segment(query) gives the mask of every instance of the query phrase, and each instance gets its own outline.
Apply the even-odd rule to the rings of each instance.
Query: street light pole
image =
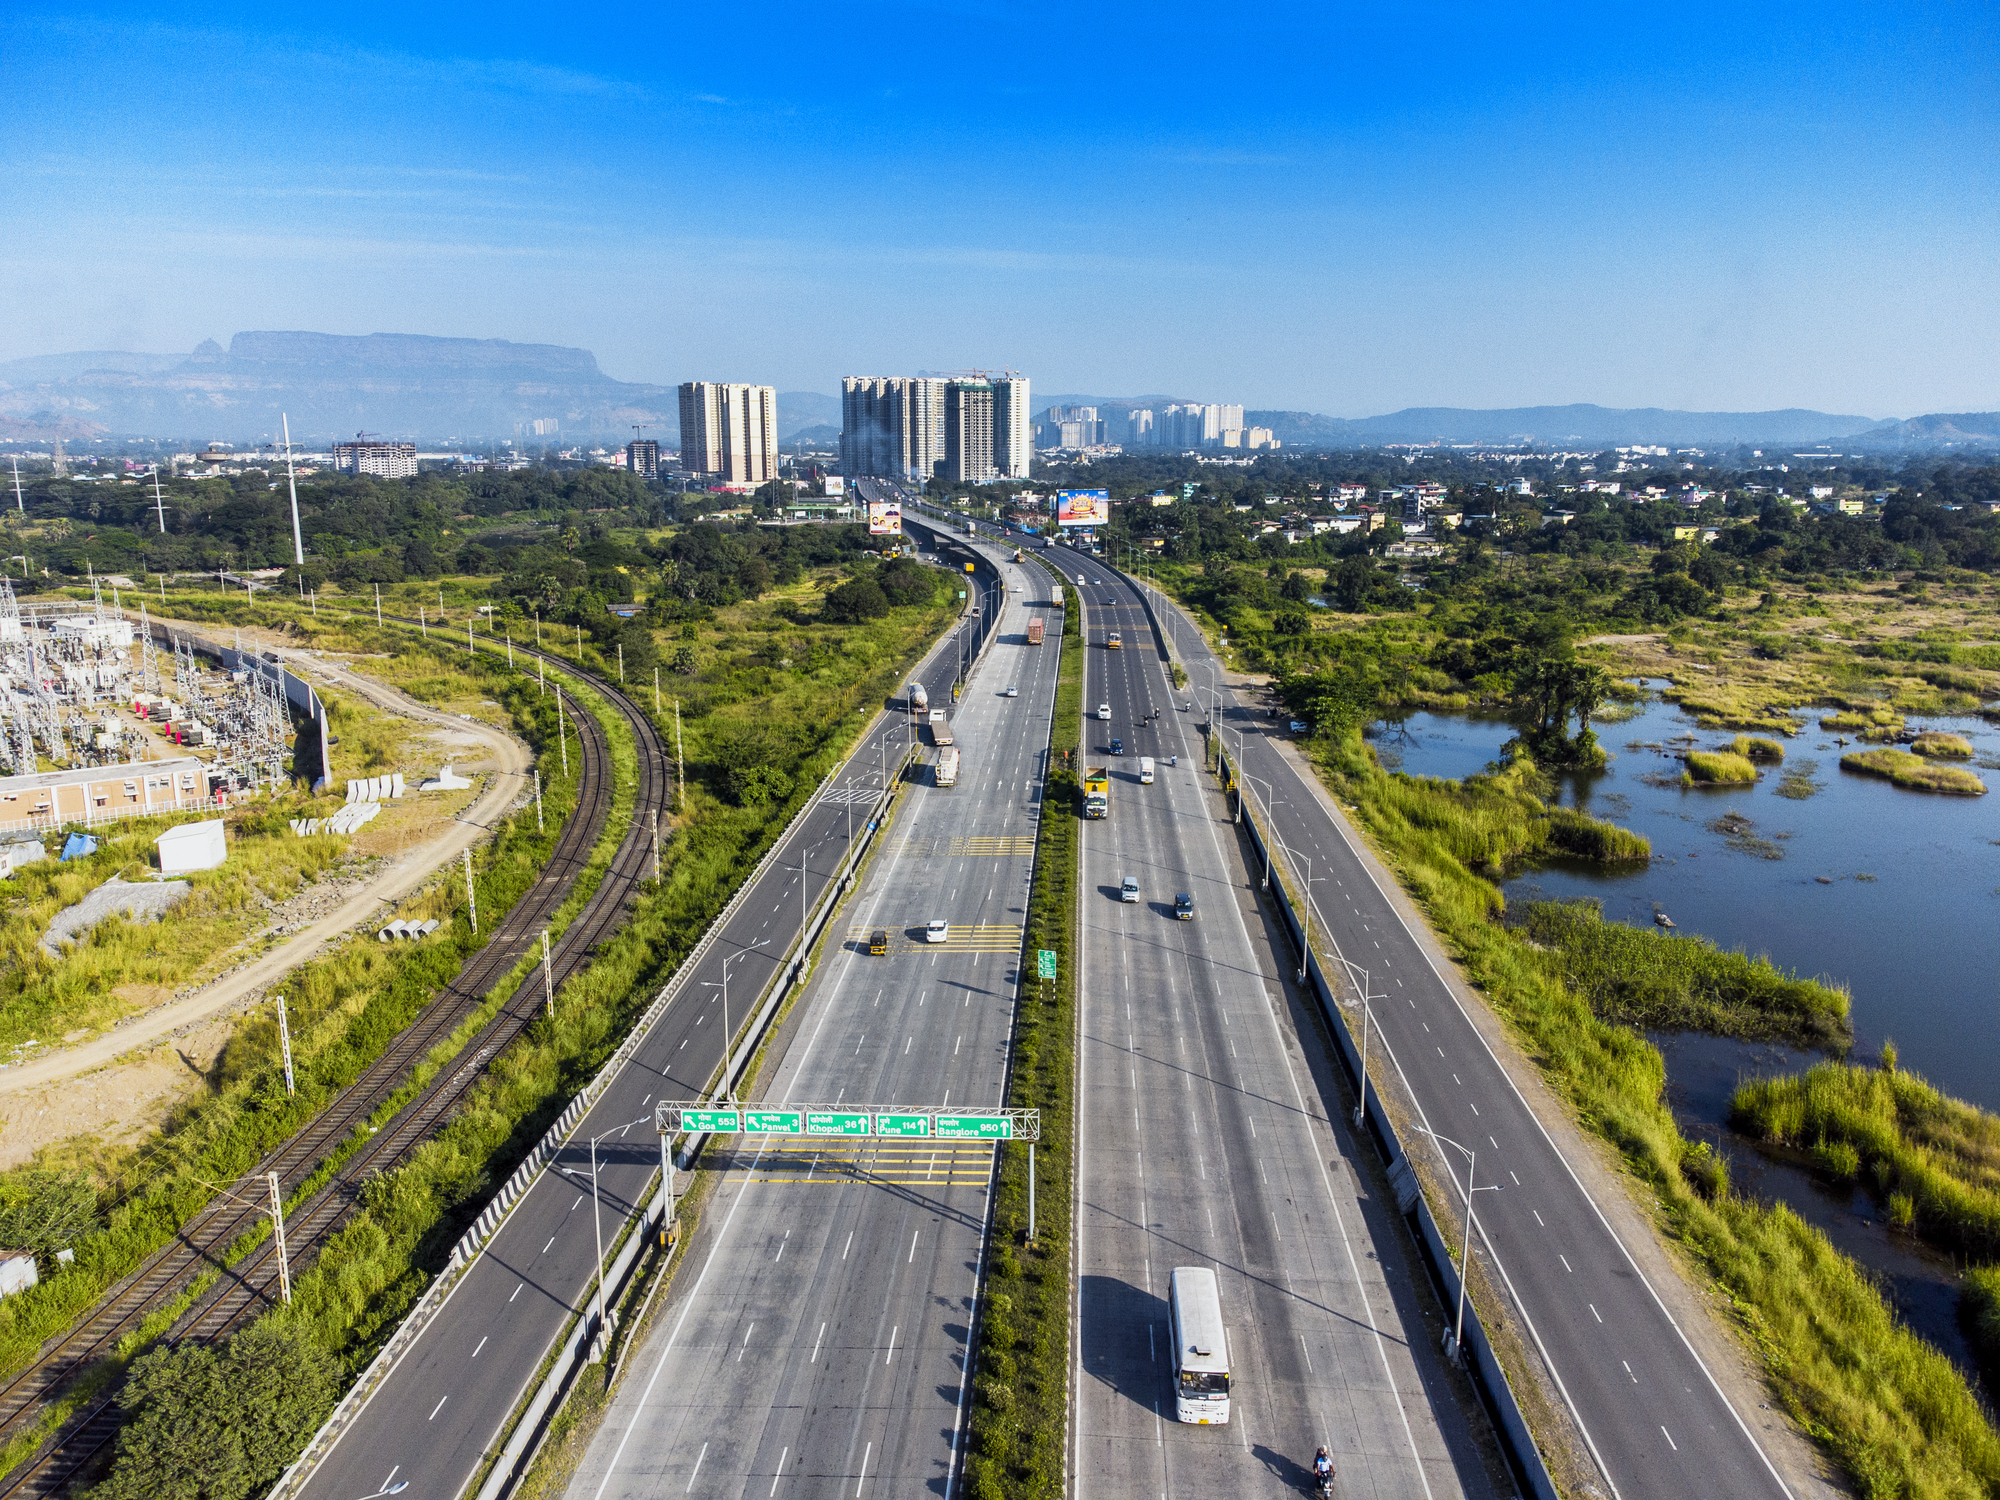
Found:
[[[1446,1352],[1455,1360],[1462,1357],[1463,1322],[1470,1268],[1469,1251],[1473,1220],[1472,1196],[1475,1191],[1501,1191],[1499,1184],[1475,1188],[1476,1151],[1419,1125],[1419,1130],[1441,1144],[1449,1145],[1462,1152],[1469,1158],[1464,1198],[1465,1219],[1460,1267],[1460,1284],[1454,1329],[1446,1339]]]
[[[722,1062],[723,1076],[722,1080],[727,1101],[733,1107],[736,1103],[732,1065],[733,1033],[730,1027],[727,1000],[727,978],[730,963],[742,958],[755,949],[766,945],[769,939],[760,939],[738,952],[724,959],[721,967],[722,979],[719,985],[715,982],[704,982],[705,987],[720,987],[723,1017],[724,1051]]]

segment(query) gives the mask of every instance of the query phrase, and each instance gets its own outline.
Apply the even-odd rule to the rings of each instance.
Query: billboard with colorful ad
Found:
[[[868,504],[868,527],[870,535],[902,535],[900,503],[871,500]]]
[[[1109,516],[1108,489],[1068,490],[1057,492],[1057,522],[1060,527],[1094,527],[1108,524]]]

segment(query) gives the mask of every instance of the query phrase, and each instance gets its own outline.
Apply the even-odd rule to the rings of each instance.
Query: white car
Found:
[[[950,937],[950,923],[945,920],[932,920],[927,924],[926,933],[926,942],[934,944],[940,944],[948,942]]]
[[[1006,689],[1005,696],[1012,698],[1019,698],[1019,690],[1018,685],[1011,685]]]
[[[1109,721],[1111,718],[1111,706],[1107,703],[1102,703],[1098,706],[1097,713],[1097,718],[1101,721]]]
[[[1076,581],[1079,586],[1086,586],[1086,580],[1083,575],[1078,575]]]
[[[1128,904],[1137,904],[1140,900],[1140,888],[1136,878],[1128,876],[1123,879],[1121,887],[1121,902]]]

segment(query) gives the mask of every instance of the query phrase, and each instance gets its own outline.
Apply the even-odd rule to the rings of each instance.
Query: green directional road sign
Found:
[[[810,1112],[805,1117],[805,1133],[810,1135],[865,1136],[869,1134],[870,1116],[866,1113],[826,1112]]]
[[[800,1134],[802,1127],[802,1114],[797,1111],[745,1111],[743,1118],[743,1130],[748,1133]]]
[[[1057,953],[1052,950],[1037,950],[1037,979],[1054,981],[1058,976]]]
[[[1012,1138],[1012,1124],[1007,1116],[965,1115],[961,1116],[937,1115],[936,1120],[936,1137],[945,1140],[1007,1140]]]
[[[881,1136],[899,1136],[926,1137],[930,1135],[930,1118],[921,1114],[882,1114],[875,1117],[875,1134]]]
[[[684,1131],[697,1134],[730,1133],[740,1133],[742,1126],[739,1110],[685,1109],[681,1113],[681,1126]]]

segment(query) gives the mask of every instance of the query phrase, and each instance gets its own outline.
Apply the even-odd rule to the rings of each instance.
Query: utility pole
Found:
[[[538,693],[542,696],[546,696],[545,659],[538,655],[536,659],[538,675]]]
[[[622,640],[617,643],[617,656],[619,679],[622,687],[626,681],[623,661]]]
[[[427,640],[427,623],[423,607],[419,605],[420,619],[420,631]]]
[[[17,513],[24,515],[25,509],[18,467],[18,455],[12,458],[14,483],[17,499]],[[154,476],[156,497],[158,493],[158,479],[156,466]],[[160,528],[164,531],[163,517]]]
[[[653,880],[657,883],[660,877],[660,851],[657,808],[650,811],[652,846]]]
[[[566,740],[566,729],[563,716],[562,695],[559,689],[556,695],[559,724],[559,743],[561,751],[563,769],[566,777],[569,769],[568,762]]]
[[[375,610],[377,618],[378,628],[382,626],[382,617],[379,582],[374,587]]]
[[[156,509],[157,519],[160,535],[165,533],[163,497],[159,480],[159,472],[156,464],[153,474],[153,478],[156,495]],[[17,508],[19,503],[18,461],[16,462]]]
[[[653,694],[655,701],[655,712],[657,716],[661,711],[661,700],[659,674],[657,664],[653,670]]]
[[[289,1037],[287,1011],[284,996],[280,993],[276,998],[283,1067],[288,1095],[296,1095],[293,1055]]]
[[[302,568],[304,562],[300,521],[292,456],[289,439],[288,414],[280,413],[283,429],[295,551],[295,565]]]
[[[511,671],[514,666],[514,656],[511,641],[511,627],[506,631],[506,636],[508,656],[508,663]]]
[[[468,654],[474,654],[475,650],[473,617],[469,616],[467,625],[468,635]]]
[[[464,869],[469,908],[471,930],[476,935],[478,931],[476,905],[476,894],[474,886],[470,848],[464,850]]]
[[[285,1235],[282,1198],[279,1173],[273,1171],[267,1174],[274,1231],[274,1246],[277,1259],[279,1279],[282,1301],[288,1306],[292,1300]]]
[[[684,750],[679,699],[674,703],[676,750],[677,784],[677,811],[685,813],[685,791]]]
[[[541,934],[542,966],[545,983],[545,1013],[552,1018],[554,1013],[552,976],[550,962],[550,950],[548,930],[545,928]]]
[[[535,799],[537,815],[538,832],[544,831],[542,793],[542,786],[538,767],[534,773]]]

